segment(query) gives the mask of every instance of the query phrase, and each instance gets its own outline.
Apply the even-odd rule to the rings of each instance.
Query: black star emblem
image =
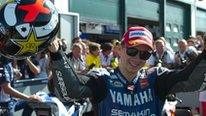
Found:
[[[26,32],[27,31],[26,27],[22,27],[21,30],[22,32]]]

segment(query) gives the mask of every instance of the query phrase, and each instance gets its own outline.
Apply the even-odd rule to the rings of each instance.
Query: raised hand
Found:
[[[50,45],[48,48],[50,52],[54,52],[53,53],[58,51],[60,46],[62,45],[60,44],[62,44],[60,39],[58,38],[56,38]]]

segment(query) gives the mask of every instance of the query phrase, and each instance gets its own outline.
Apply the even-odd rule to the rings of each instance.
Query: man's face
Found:
[[[65,51],[67,50],[67,44],[66,40],[62,40],[62,50]]]
[[[140,59],[139,54],[135,56],[129,56],[127,53],[127,48],[123,45],[122,44],[121,49],[119,52],[120,58],[120,64],[121,62],[120,66],[121,65],[125,68],[122,70],[126,70],[128,72],[132,73],[136,73],[139,69],[143,67],[146,62],[146,60]],[[144,45],[140,45],[133,48],[139,51],[144,52],[151,51],[151,50],[148,46]]]
[[[178,44],[179,50],[182,52],[186,51],[187,46],[186,43],[180,41]]]
[[[194,46],[194,42],[190,41],[187,42],[188,46]]]
[[[72,53],[75,58],[80,58],[80,57],[82,53],[82,49],[79,47],[75,47],[72,49]]]
[[[164,45],[165,47],[164,42],[156,42],[155,44],[156,50],[158,53],[162,53],[164,50]]]
[[[100,49],[96,49],[95,51],[92,51],[92,54],[95,56],[99,56]]]
[[[112,50],[106,50],[108,51],[104,51],[103,53],[105,56],[109,56],[111,54]]]

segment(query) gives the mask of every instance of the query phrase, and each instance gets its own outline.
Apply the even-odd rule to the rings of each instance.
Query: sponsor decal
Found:
[[[130,31],[129,36],[129,38],[135,38],[142,37],[146,37],[150,39],[152,38],[152,34],[151,36],[148,32],[140,30],[138,31]]]
[[[124,87],[124,86],[121,82],[117,81],[109,80],[109,81],[112,86],[120,88],[120,87]]]
[[[63,97],[63,99],[68,101],[72,99],[68,96],[68,95],[66,86],[64,82],[62,72],[57,70],[56,72],[57,80],[58,82],[56,83],[60,86],[58,87],[62,90],[60,90],[62,95],[61,97]]]
[[[33,27],[30,32],[30,34],[26,40],[17,40],[13,39],[14,43],[15,43],[22,48],[18,51],[17,55],[18,54],[23,54],[28,52],[35,53],[38,51],[38,48],[43,42],[44,44],[45,40],[41,40],[37,39],[35,32],[33,29]]]
[[[123,87],[123,84],[122,83],[118,81],[114,81],[113,84],[115,87]]]
[[[128,84],[127,86],[127,90],[130,90],[128,91],[133,92],[135,89],[135,85],[133,84]]]
[[[168,71],[166,68],[162,67],[158,67],[157,70],[157,75],[159,76],[166,72],[167,71]]]
[[[144,109],[140,111],[132,112],[130,112],[118,109],[112,109],[111,112],[111,116],[157,116],[151,112],[151,109]]]
[[[32,22],[37,19],[37,18],[39,15],[40,14],[49,14],[51,12],[50,9],[45,7],[44,5],[45,1],[44,3],[43,0],[36,0],[35,3],[27,5],[22,5],[18,6],[18,9],[22,10],[27,12],[25,17],[24,18],[24,22]]]
[[[141,89],[143,89],[147,87],[148,85],[149,87],[149,83],[148,78],[141,78],[143,79],[139,79],[141,80],[139,81]]]
[[[119,78],[115,75],[111,75],[110,78],[112,79],[116,79]]]
[[[150,102],[153,102],[152,90],[150,89],[148,89],[144,91],[137,93],[127,94],[129,93],[122,93],[118,91],[112,90],[111,89],[109,90],[111,98],[113,103],[116,104],[124,106],[134,106],[146,104]]]

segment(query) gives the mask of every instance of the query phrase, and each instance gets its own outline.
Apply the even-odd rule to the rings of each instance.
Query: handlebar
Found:
[[[166,99],[169,101],[179,101],[177,102],[182,103],[182,100],[177,97],[173,94],[170,94],[166,96]]]

